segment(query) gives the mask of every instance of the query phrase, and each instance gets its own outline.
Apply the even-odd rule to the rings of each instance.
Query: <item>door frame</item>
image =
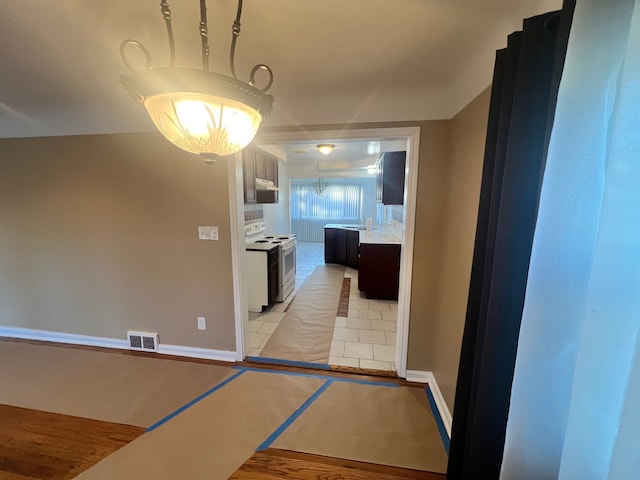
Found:
[[[408,347],[409,325],[416,212],[420,135],[420,126],[408,126],[404,127],[340,129],[269,132],[259,133],[253,143],[264,144],[292,141],[319,141],[335,139],[348,140],[375,138],[405,138],[407,143],[407,160],[405,170],[404,216],[405,220],[402,241],[398,306],[396,360],[396,370],[399,377],[406,378]],[[243,279],[243,265],[245,260],[243,183],[242,174],[242,154],[228,157],[229,199],[231,229],[236,342],[236,361],[243,361],[248,350],[248,311]]]

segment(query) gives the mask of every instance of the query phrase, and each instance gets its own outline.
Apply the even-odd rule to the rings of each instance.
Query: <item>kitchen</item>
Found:
[[[261,141],[261,150],[251,149],[243,161],[244,211],[248,261],[244,277],[248,293],[249,319],[246,338],[248,357],[253,360],[304,364],[311,363],[315,368],[344,367],[392,372],[397,370],[396,360],[405,347],[396,348],[397,341],[406,345],[406,330],[401,319],[398,325],[398,292],[402,303],[408,294],[400,286],[401,257],[410,257],[400,247],[404,240],[406,211],[404,173],[411,165],[406,159],[408,136],[389,136],[387,131],[380,137],[344,139]],[[297,306],[304,303],[300,289],[315,270],[326,265],[344,269],[344,279],[350,281],[349,289],[341,291],[343,310],[334,311],[326,321],[332,324],[326,353],[305,363],[306,351],[303,344],[287,354],[265,348],[276,329],[281,334],[280,321],[295,314],[286,311],[295,297]],[[274,260],[274,252],[283,252],[283,242],[288,245],[295,271],[294,289],[284,261]],[[321,153],[318,147],[326,144],[334,147],[327,153]],[[283,343],[300,343],[298,334]],[[342,240],[349,236],[350,248]],[[269,175],[268,179],[259,178],[259,174]],[[340,294],[329,300],[336,303]],[[297,328],[306,328],[302,321]],[[349,260],[343,253],[350,252]]]

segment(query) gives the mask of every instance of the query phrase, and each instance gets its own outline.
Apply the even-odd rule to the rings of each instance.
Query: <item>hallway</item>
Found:
[[[396,371],[395,357],[396,349],[397,301],[377,300],[368,300],[358,290],[358,271],[347,267],[344,276],[351,279],[348,303],[348,313],[346,317],[336,315],[335,324],[329,357],[329,365],[369,370]],[[284,316],[288,305],[317,265],[324,265],[324,244],[320,242],[297,242],[296,289],[284,302],[275,304],[260,314],[250,314],[249,331],[249,357],[260,357],[260,353]]]

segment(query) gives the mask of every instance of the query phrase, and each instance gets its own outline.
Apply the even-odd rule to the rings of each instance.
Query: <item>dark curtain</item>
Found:
[[[518,339],[541,185],[559,85],[562,72],[575,0],[564,2],[563,10],[525,19],[522,31],[509,35],[507,48],[497,52],[491,96],[476,236],[465,326],[464,330],[454,410],[447,479],[451,480],[466,479],[498,479],[500,473]]]

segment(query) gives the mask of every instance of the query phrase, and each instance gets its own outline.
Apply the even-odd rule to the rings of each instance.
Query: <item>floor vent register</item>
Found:
[[[156,333],[141,332],[135,331],[128,331],[129,346],[132,350],[153,351],[158,351],[158,334]]]

